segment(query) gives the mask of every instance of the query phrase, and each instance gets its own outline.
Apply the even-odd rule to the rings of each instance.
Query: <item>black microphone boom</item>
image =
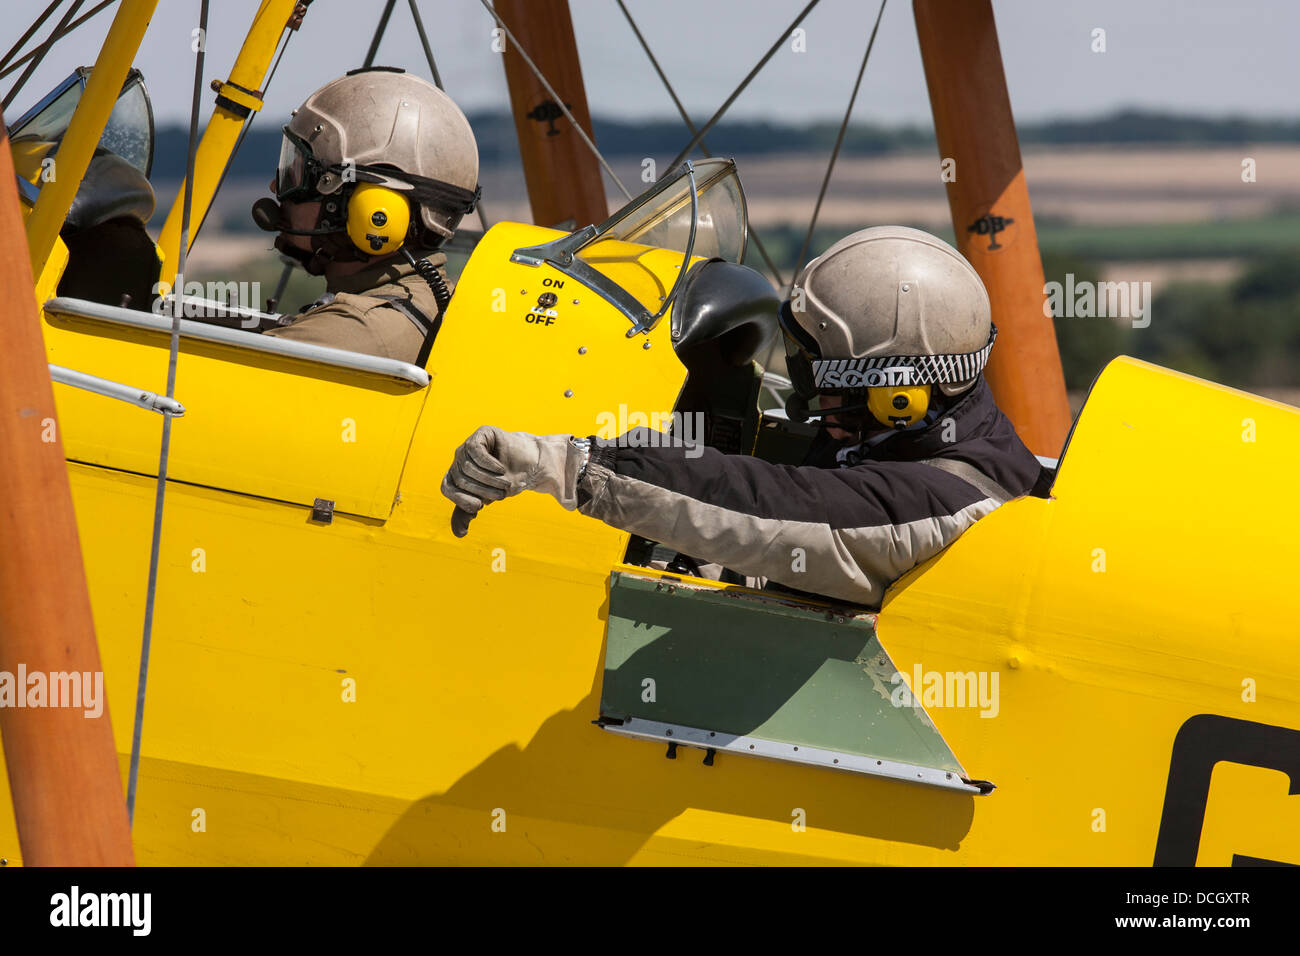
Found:
[[[339,230],[327,228],[308,230],[298,230],[289,228],[283,221],[283,209],[274,199],[263,197],[254,203],[251,210],[251,215],[256,226],[263,231],[283,233],[289,235],[326,235]]]
[[[282,210],[278,203],[272,199],[264,197],[257,200],[252,206],[251,213],[255,225],[263,231],[274,232],[280,231],[279,223],[281,218]]]

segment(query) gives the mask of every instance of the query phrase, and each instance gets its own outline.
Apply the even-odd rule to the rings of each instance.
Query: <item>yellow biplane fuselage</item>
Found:
[[[627,557],[628,535],[530,493],[486,509],[464,540],[453,537],[440,483],[456,446],[480,424],[544,434],[589,434],[622,407],[648,413],[672,410],[686,378],[665,322],[638,336],[612,305],[551,267],[511,262],[511,252],[558,234],[505,222],[485,234],[462,276],[424,377],[257,348],[256,339],[182,335],[175,395],[187,411],[173,426],[134,839],[140,864],[568,863],[1229,864],[1237,857],[1300,862],[1300,691],[1293,624],[1300,608],[1291,579],[1300,551],[1271,489],[1298,466],[1300,411],[1128,359],[1116,359],[1098,379],[1075,427],[1050,497],[1012,500],[894,586],[875,622],[878,638],[967,772],[998,786],[987,796],[724,752],[709,766],[694,749],[666,761],[664,743],[625,739],[592,724],[599,714],[611,574]],[[58,384],[56,395],[116,740],[125,777],[138,670],[158,458],[159,418],[127,403]],[[162,394],[166,390],[167,333],[54,302],[41,312],[49,362]],[[607,267],[650,302],[674,286],[681,255],[659,249]],[[977,675],[997,691],[996,706],[968,706],[925,691],[931,675]],[[200,218],[238,126],[223,115],[197,173]],[[259,13],[250,89],[257,86],[291,4],[278,0]],[[38,264],[37,302],[51,300],[65,254],[59,242]],[[0,857],[21,860],[8,793],[0,795]],[[542,292],[557,291],[555,322],[530,320]],[[331,522],[312,519],[316,499],[334,502]],[[162,245],[179,241],[174,212]]]
[[[1234,761],[1234,739],[1300,728],[1300,693],[1286,621],[1296,602],[1284,579],[1298,546],[1266,517],[1268,480],[1293,465],[1300,415],[1292,409],[1122,358],[1099,379],[1076,427],[1050,499],[1022,498],[1004,506],[895,587],[876,621],[880,639],[909,683],[936,673],[996,674],[997,710],[924,699],[931,719],[970,773],[998,784],[991,796],[971,796],[838,771],[725,754],[706,767],[695,750],[668,762],[661,744],[623,739],[596,728],[609,574],[623,560],[628,535],[529,494],[485,510],[466,539],[453,538],[439,485],[455,446],[480,423],[540,433],[591,433],[612,409],[671,409],[685,377],[662,322],[648,337],[627,338],[625,319],[552,269],[510,263],[510,250],[554,234],[508,223],[489,231],[466,269],[429,365],[428,386],[183,337],[175,393],[187,410],[174,427],[135,833],[137,858],[143,864],[781,862],[1150,864],[1166,824],[1165,850],[1202,863],[1230,863],[1233,855],[1300,861],[1283,751],[1274,765]],[[60,385],[56,392],[119,753],[128,754],[151,526],[158,418],[125,403]],[[47,310],[43,317],[51,362],[160,391],[165,383],[167,335]],[[528,322],[530,304],[563,281],[558,322]],[[1166,793],[1178,751],[1205,771]],[[1199,833],[1169,818],[1168,801],[1200,811]],[[11,816],[0,821],[0,857],[19,858]],[[315,497],[337,502],[332,523],[310,520]],[[667,253],[642,269],[670,278],[675,259]]]

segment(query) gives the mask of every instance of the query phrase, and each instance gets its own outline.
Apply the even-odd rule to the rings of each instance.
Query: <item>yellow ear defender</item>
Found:
[[[376,256],[385,256],[398,250],[404,242],[410,223],[410,205],[408,200],[397,191],[378,184],[362,182],[357,185],[348,201],[346,230],[353,243],[365,253]]]
[[[931,394],[929,385],[917,386],[890,386],[868,387],[867,392],[867,403],[869,411],[882,424],[896,428],[905,428],[923,418],[927,412]]]

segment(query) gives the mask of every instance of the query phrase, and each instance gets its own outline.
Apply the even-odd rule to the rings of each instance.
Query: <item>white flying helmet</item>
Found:
[[[922,231],[900,226],[881,226],[860,230],[840,240],[801,271],[780,316],[787,343],[788,371],[798,393],[808,399],[818,392],[893,386],[937,386],[949,397],[972,387],[984,368],[996,336],[988,295],[978,274],[964,257],[941,239]]]

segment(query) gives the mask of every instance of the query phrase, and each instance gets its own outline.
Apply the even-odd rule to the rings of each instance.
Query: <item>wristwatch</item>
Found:
[[[571,437],[570,444],[582,453],[581,463],[577,475],[577,480],[581,480],[585,473],[589,462],[591,441],[590,437]]]

